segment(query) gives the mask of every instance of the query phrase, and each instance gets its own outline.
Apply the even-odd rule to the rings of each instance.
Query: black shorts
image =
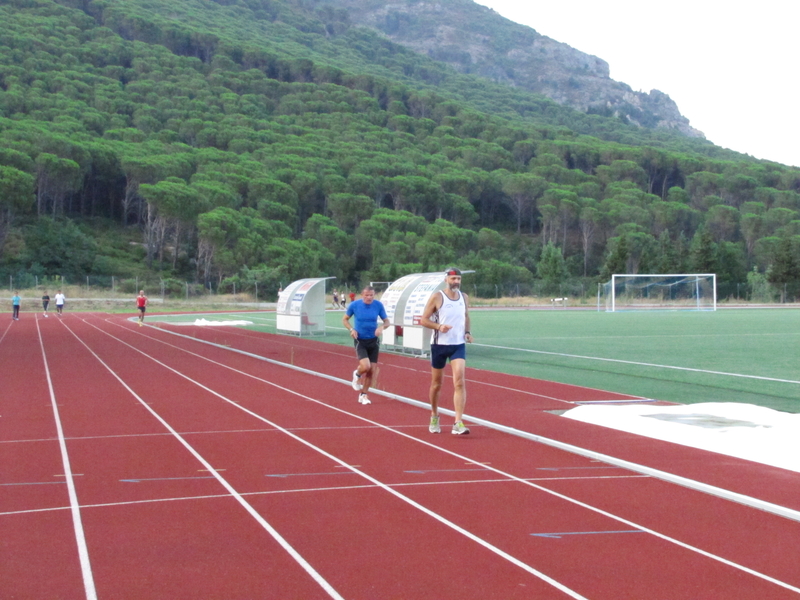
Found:
[[[357,356],[359,360],[366,358],[368,358],[371,363],[378,363],[379,347],[379,340],[376,336],[375,338],[363,339],[358,339],[354,340],[354,346],[356,349]]]
[[[448,360],[459,359],[466,359],[466,344],[449,345],[431,344],[431,364],[434,369],[443,369],[445,366]]]
[[[146,307],[142,306],[141,307],[137,307],[140,312],[144,314],[146,310]]]

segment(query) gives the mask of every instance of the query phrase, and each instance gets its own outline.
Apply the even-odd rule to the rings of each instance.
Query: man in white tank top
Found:
[[[438,404],[442,383],[444,367],[449,359],[451,365],[454,385],[454,403],[455,421],[451,433],[457,435],[468,434],[470,430],[463,425],[462,418],[466,400],[465,375],[466,353],[466,343],[473,341],[470,331],[470,321],[468,309],[468,297],[460,290],[461,280],[461,271],[456,268],[449,268],[445,273],[446,288],[430,296],[423,313],[420,322],[423,326],[434,330],[431,346],[432,379],[429,395],[431,407],[431,416],[429,431],[433,433],[440,433]]]

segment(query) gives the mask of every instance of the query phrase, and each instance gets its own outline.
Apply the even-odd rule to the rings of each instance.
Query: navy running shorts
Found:
[[[431,364],[434,369],[443,369],[449,359],[451,361],[455,359],[466,359],[466,343],[455,345],[451,345],[431,344]]]

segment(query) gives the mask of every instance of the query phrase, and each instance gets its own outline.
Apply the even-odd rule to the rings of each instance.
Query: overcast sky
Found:
[[[756,157],[800,167],[800,43],[797,36],[800,19],[800,0],[767,0],[739,4],[718,0],[672,0],[668,2],[644,2],[640,0],[572,0],[568,2],[533,0],[475,0],[513,21],[532,27],[537,32],[604,60],[609,64],[611,78],[626,83],[635,91],[661,90],[672,98],[684,116],[713,143]]]

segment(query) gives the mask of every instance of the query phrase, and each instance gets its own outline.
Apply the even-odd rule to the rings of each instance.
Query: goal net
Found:
[[[598,291],[598,309],[610,312],[625,310],[716,310],[716,274],[614,274],[609,282],[601,285]]]

